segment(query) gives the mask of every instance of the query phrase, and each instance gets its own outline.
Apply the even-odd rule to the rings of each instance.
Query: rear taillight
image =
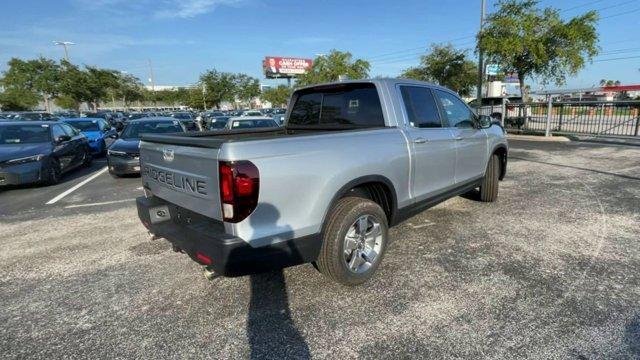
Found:
[[[229,222],[236,223],[241,221],[251,214],[256,207],[258,202],[259,186],[259,173],[257,167],[252,163],[248,161],[221,161],[219,164],[219,181],[223,220]]]

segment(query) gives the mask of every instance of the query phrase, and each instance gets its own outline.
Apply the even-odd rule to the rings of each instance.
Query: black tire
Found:
[[[44,170],[43,183],[46,185],[54,185],[59,183],[62,173],[60,164],[58,160],[54,158],[50,158],[47,165]]]
[[[378,204],[370,200],[357,197],[346,197],[339,200],[328,216],[326,225],[323,232],[323,242],[320,254],[315,265],[320,272],[335,282],[349,286],[359,285],[370,279],[374,274],[382,260],[388,243],[388,227],[386,214]],[[366,271],[360,273],[352,272],[345,261],[345,238],[347,233],[357,220],[367,214],[379,224],[381,232],[381,247],[376,256]]]
[[[106,143],[104,139],[102,139],[101,142],[101,147],[100,156],[106,156],[107,152],[107,148]]]
[[[86,167],[90,167],[92,165],[93,157],[93,156],[90,150],[86,149],[85,148],[84,159],[82,165]]]
[[[484,202],[493,202],[497,200],[499,187],[500,163],[499,155],[493,154],[490,158],[488,163],[486,172],[482,184],[480,188],[480,200]]]
[[[113,172],[110,169],[109,172],[110,176],[117,179],[117,178],[121,178],[122,176]]]

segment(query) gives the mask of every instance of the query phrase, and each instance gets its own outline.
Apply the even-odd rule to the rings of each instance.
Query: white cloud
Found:
[[[235,5],[240,3],[244,0],[173,0],[167,1],[169,8],[161,9],[155,12],[156,17],[161,18],[190,18],[211,12],[217,7],[221,5]]]

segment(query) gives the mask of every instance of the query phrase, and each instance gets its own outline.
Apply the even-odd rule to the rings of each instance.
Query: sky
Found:
[[[265,80],[260,66],[265,56],[287,56],[311,58],[334,49],[351,52],[355,57],[371,61],[371,76],[397,76],[405,69],[416,65],[430,44],[448,42],[461,49],[468,49],[473,58],[474,36],[479,28],[480,0],[280,0],[2,0],[0,6],[0,71],[5,70],[7,61],[13,57],[28,59],[42,56],[59,60],[65,55],[62,47],[53,45],[53,41],[71,41],[77,44],[68,48],[72,63],[92,65],[124,71],[137,76],[147,84],[149,76],[149,60],[152,65],[157,85],[187,85],[195,83],[202,72],[214,68],[220,71],[241,72],[259,78],[263,83],[273,84],[276,80]],[[576,76],[569,78],[564,88],[592,87],[602,79],[620,80],[624,84],[640,84],[640,0],[542,0],[539,5],[559,8],[566,19],[592,9],[599,10],[601,18],[597,26],[600,39],[601,54]],[[496,0],[487,0],[487,13],[493,12]],[[544,86],[530,80],[534,90]]]

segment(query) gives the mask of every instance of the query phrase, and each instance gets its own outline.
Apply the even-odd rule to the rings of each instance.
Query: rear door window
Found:
[[[401,86],[401,93],[405,106],[409,122],[411,126],[419,128],[441,128],[442,124],[435,99],[430,89],[425,87],[409,86]]]
[[[361,127],[384,127],[384,120],[380,100],[375,85],[369,83],[339,85],[334,87],[303,90],[299,95],[292,109],[288,125],[292,127],[298,126],[323,128],[324,127],[344,127],[348,128]]]

